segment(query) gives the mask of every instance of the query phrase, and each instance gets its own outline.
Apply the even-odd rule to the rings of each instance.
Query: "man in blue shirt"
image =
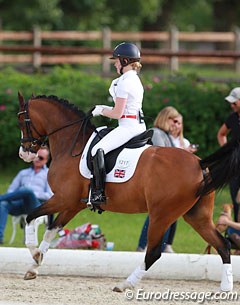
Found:
[[[42,147],[38,152],[38,156],[33,162],[31,167],[20,171],[13,180],[8,189],[6,194],[0,195],[0,244],[3,244],[4,231],[6,226],[8,214],[15,216],[23,214],[28,214],[35,208],[41,205],[42,202],[50,198],[53,194],[48,184],[47,179],[48,169],[46,165],[48,161],[49,155],[49,151],[47,147]]]

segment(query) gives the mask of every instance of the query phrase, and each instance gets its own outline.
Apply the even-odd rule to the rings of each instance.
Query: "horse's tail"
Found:
[[[223,146],[221,147],[215,152],[203,159],[199,161],[201,166],[202,170],[206,172],[199,188],[197,192],[197,196],[203,196],[215,190],[219,190],[225,186],[228,185],[231,180],[235,177],[240,175],[240,139],[233,139]]]

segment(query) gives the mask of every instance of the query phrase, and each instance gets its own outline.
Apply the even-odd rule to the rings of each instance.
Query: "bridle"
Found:
[[[24,123],[23,123],[26,130],[27,136],[22,138],[21,139],[20,141],[23,151],[29,151],[33,153],[37,153],[36,148],[40,146],[45,146],[47,142],[49,136],[50,136],[56,133],[61,130],[81,122],[81,125],[77,134],[77,135],[74,140],[71,151],[71,153],[75,145],[80,132],[82,128],[84,128],[84,132],[86,126],[88,122],[92,117],[91,110],[87,113],[85,117],[71,122],[52,131],[45,135],[40,133],[35,126],[31,119],[30,120],[28,103],[27,101],[24,105],[24,110],[21,111],[17,113],[18,118],[20,118],[23,114],[24,118]],[[24,143],[30,143],[29,149],[24,146]],[[34,131],[38,136],[39,137],[34,137],[32,132],[32,128]],[[22,127],[22,124],[20,124],[20,127]],[[79,155],[78,153],[76,156]]]
[[[24,104],[24,110],[19,112],[18,113],[17,115],[19,119],[23,114],[24,118],[24,123],[27,135],[27,137],[25,137],[21,138],[20,142],[23,149],[25,151],[29,150],[29,151],[33,153],[37,152],[33,149],[37,146],[41,146],[45,144],[47,140],[47,136],[40,134],[36,128],[35,127],[29,116],[28,106],[28,102]],[[33,136],[31,128],[32,125],[33,130],[36,132],[39,137],[38,138],[34,137]],[[30,142],[30,146],[29,149],[26,149],[23,145],[24,143]]]

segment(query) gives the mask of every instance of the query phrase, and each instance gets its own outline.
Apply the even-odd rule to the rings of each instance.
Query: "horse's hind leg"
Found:
[[[34,247],[34,250],[31,249],[32,256],[34,260],[34,262],[29,268],[26,273],[24,277],[25,280],[35,279],[37,277],[38,273],[38,269],[42,262],[44,256],[47,252],[50,246],[51,241],[53,240],[57,232],[69,221],[75,216],[78,211],[74,210],[75,211],[66,211],[62,213],[59,213],[59,214],[49,229],[47,229],[45,233],[42,241],[40,244],[39,248]]]
[[[153,223],[150,218],[149,226],[148,231],[148,240],[147,251],[145,257],[145,261],[132,272],[125,281],[117,285],[113,290],[117,292],[122,292],[127,289],[133,289],[140,281],[144,277],[148,270],[161,256],[162,242],[164,234],[169,227],[170,223],[164,224],[163,219],[160,223],[160,218]],[[161,222],[161,226],[159,225]]]
[[[196,203],[194,207],[183,216],[186,221],[202,236],[205,241],[215,248],[222,259],[223,265],[220,289],[223,291],[230,291],[233,289],[233,285],[232,268],[230,256],[230,248],[229,243],[216,229],[212,219],[214,200],[214,195],[213,193],[203,197],[200,201]]]

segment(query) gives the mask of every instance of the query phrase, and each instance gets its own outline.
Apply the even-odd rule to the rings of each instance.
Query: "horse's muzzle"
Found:
[[[37,157],[37,153],[35,153],[28,151],[24,148],[21,146],[20,145],[19,152],[19,157],[25,161],[26,162],[31,162]]]

